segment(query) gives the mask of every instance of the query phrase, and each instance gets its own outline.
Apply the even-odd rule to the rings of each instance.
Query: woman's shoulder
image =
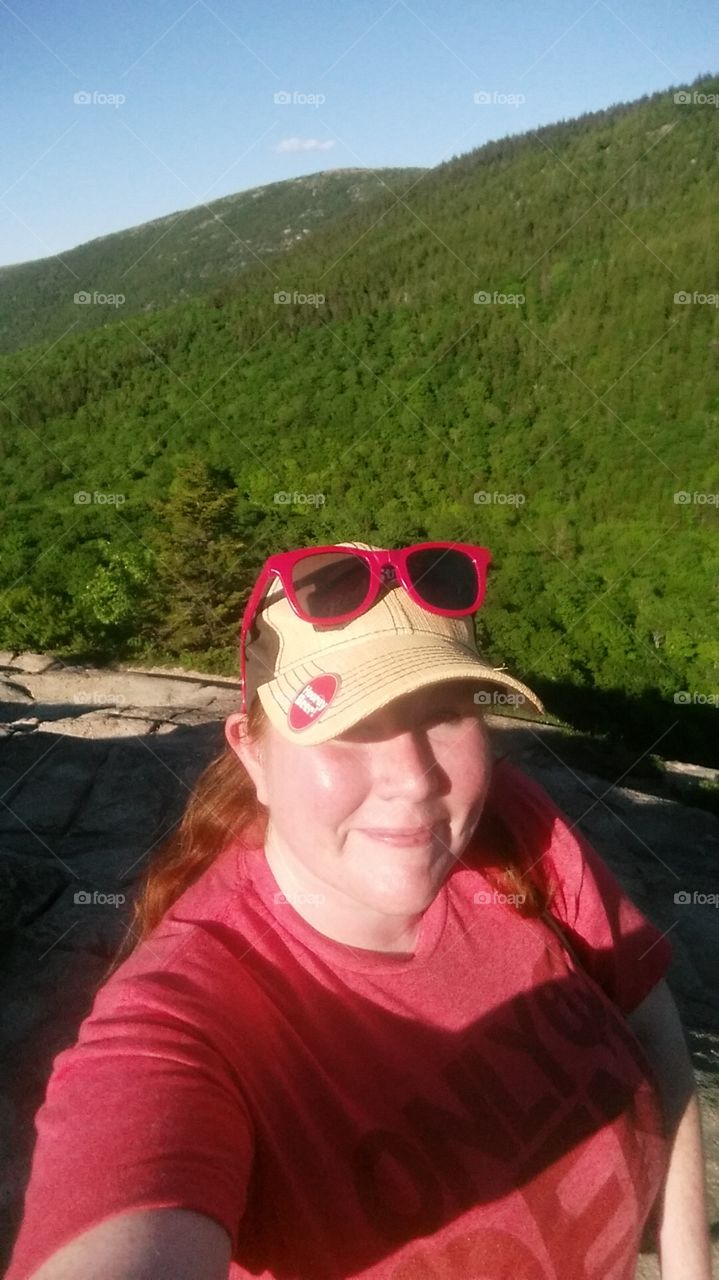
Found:
[[[543,833],[550,842],[557,829],[566,821],[566,817],[543,785],[511,761],[505,756],[498,759],[495,763],[487,802],[492,812],[502,817],[520,838],[524,836],[533,837],[534,841]]]
[[[550,828],[566,826],[569,822],[568,816],[542,783],[510,760],[506,755],[497,759],[494,766],[489,799],[495,808],[502,808],[505,813],[529,825],[544,824]]]
[[[556,886],[556,906],[566,918],[579,892],[583,876],[584,858],[581,832],[543,784],[504,756],[495,762],[489,799],[491,811],[510,827],[514,838],[530,863],[535,865],[541,859],[543,868]]]
[[[97,993],[92,1013],[99,1016],[115,1010],[155,1013],[172,1009],[176,1014],[182,1011],[191,1019],[198,1018],[204,1009],[221,1011],[224,996],[231,986],[236,996],[238,984],[252,985],[250,969],[241,962],[251,942],[251,929],[243,927],[244,878],[241,850],[235,842],[226,847],[211,866],[176,899],[149,934],[138,942]]]

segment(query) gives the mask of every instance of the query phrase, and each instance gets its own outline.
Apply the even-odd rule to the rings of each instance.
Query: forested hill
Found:
[[[375,196],[387,182],[395,192],[410,186],[425,170],[415,168],[397,169],[337,169],[264,185],[192,207],[92,241],[52,257],[0,268],[0,352],[11,352],[31,344],[57,339],[69,332],[78,333],[142,312],[157,311],[239,275],[248,263],[267,262],[270,271],[279,269],[271,260],[314,233],[322,225]]]
[[[504,662],[541,692],[550,711],[592,730],[605,727],[669,758],[718,763],[719,640],[717,636],[717,361],[719,341],[713,232],[718,193],[716,78],[704,78],[675,101],[676,90],[479,148],[424,174],[404,195],[382,194],[296,244],[275,272],[257,264],[209,296],[0,359],[0,476],[6,500],[0,528],[0,648],[49,649],[57,653],[181,662],[235,672],[235,637],[241,608],[262,559],[274,549],[353,537],[392,546],[427,537],[479,541],[493,551],[487,602],[477,617],[477,635],[493,662]]]

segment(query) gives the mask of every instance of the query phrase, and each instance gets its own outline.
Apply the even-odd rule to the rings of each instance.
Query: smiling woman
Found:
[[[643,1230],[660,1204],[669,1266],[683,1255],[676,1237],[688,1187],[696,1199],[698,1158],[689,1138],[666,1179],[677,1098],[665,1113],[661,1057],[653,1054],[655,992],[672,958],[670,944],[628,898],[603,862],[536,783],[494,753],[484,716],[489,690],[499,686],[542,711],[535,694],[477,653],[471,616],[483,594],[488,552],[459,544],[429,544],[392,553],[355,543],[270,559],[248,604],[242,628],[243,707],[225,721],[226,749],[201,777],[178,830],[148,873],[132,926],[133,951],[114,966],[73,1046],[59,1055],[36,1123],[38,1136],[22,1225],[6,1280],[208,1276],[378,1280],[462,1280],[479,1275],[488,1280],[633,1280]],[[705,1280],[699,1214],[688,1215],[699,1244],[685,1280]]]
[[[474,687],[456,682],[416,690],[367,717],[362,724],[310,749],[286,738],[271,724],[260,746],[242,733],[242,716],[230,716],[226,734],[254,783],[258,798],[271,816],[264,845],[267,862],[287,899],[313,927],[342,943],[382,951],[411,951],[426,912],[456,860],[464,851],[481,815],[490,781],[491,755],[487,733],[473,699]]]

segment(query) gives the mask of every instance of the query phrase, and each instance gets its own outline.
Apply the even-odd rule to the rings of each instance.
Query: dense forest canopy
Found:
[[[332,170],[261,186],[187,209],[102,237],[52,257],[0,268],[0,353],[11,352],[32,344],[74,335],[141,313],[159,310],[239,276],[248,264],[265,261],[269,272],[281,270],[272,260],[361,202],[371,199],[386,186],[399,193],[413,182],[424,170],[387,168],[376,171],[350,169]]]
[[[664,755],[718,764],[719,640],[717,633],[718,394],[719,316],[712,232],[717,199],[716,111],[700,99],[719,92],[718,79],[703,78],[677,103],[674,90],[479,148],[353,206],[268,263],[255,262],[222,286],[158,312],[116,317],[102,328],[0,357],[0,474],[5,500],[0,525],[0,648],[48,648],[63,656],[176,662],[237,673],[236,636],[241,609],[263,558],[273,550],[355,537],[389,547],[424,538],[471,540],[492,550],[488,597],[476,621],[478,639],[493,662],[504,663],[542,694],[551,713],[580,726],[606,729]]]

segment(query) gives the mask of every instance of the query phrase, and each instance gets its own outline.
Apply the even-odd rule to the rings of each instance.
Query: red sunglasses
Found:
[[[412,600],[428,611],[445,616],[456,617],[474,613],[481,605],[485,595],[487,571],[493,557],[488,549],[477,545],[448,542],[426,542],[395,550],[371,550],[333,545],[294,550],[273,555],[265,561],[244,610],[240,634],[240,666],[243,712],[245,708],[246,670],[246,638],[271,578],[278,576],[291,607],[299,618],[314,625],[332,625],[350,621],[370,609],[382,588],[400,584]]]

